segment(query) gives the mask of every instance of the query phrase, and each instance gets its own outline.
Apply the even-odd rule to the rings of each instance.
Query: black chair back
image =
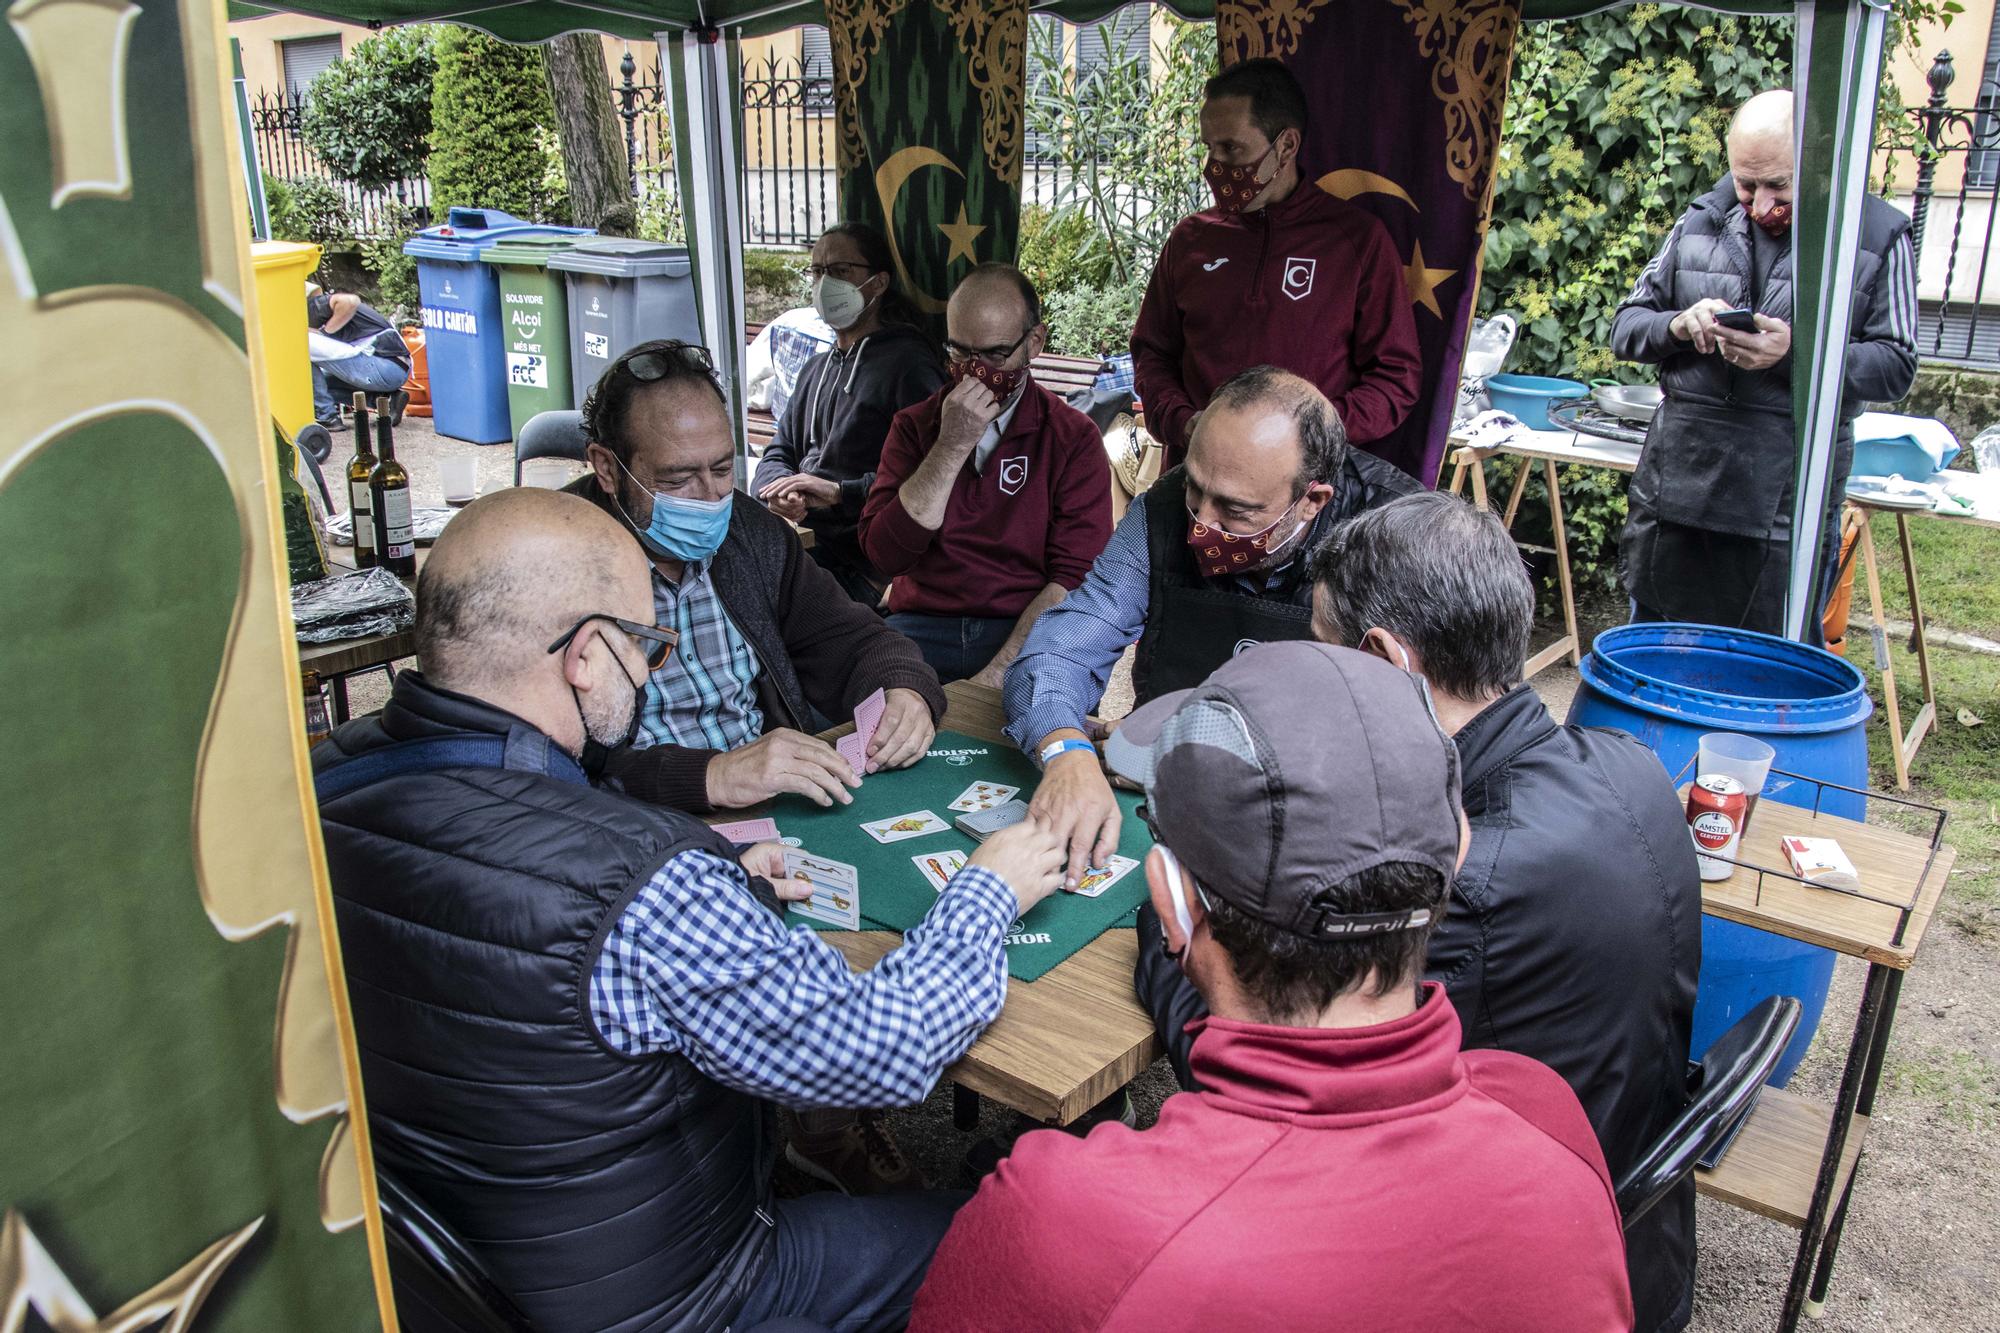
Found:
[[[407,1333],[533,1333],[533,1327],[510,1296],[499,1287],[478,1257],[399,1180],[378,1164],[376,1176],[399,1321]]]
[[[587,439],[580,410],[552,410],[540,413],[524,423],[516,440],[516,457],[514,473],[514,485],[521,486],[522,466],[527,460],[548,457],[585,461]]]
[[[1800,1021],[1802,1004],[1795,998],[1771,996],[1758,1004],[1712,1045],[1690,1078],[1690,1104],[1617,1184],[1616,1195],[1624,1228],[1628,1229],[1695,1169],[1700,1159],[1729,1136],[1750,1111],[1763,1084],[1770,1077]]]

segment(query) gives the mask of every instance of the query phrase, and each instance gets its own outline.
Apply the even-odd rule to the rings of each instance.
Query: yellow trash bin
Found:
[[[318,265],[321,252],[317,245],[274,241],[254,241],[251,248],[261,327],[260,359],[264,372],[271,413],[289,435],[315,420],[306,324],[305,285]]]

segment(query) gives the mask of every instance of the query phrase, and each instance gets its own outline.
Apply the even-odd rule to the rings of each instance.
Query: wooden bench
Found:
[[[1101,358],[1080,357],[1045,352],[1030,363],[1036,382],[1065,399],[1080,390],[1090,388],[1104,363]],[[749,453],[753,460],[759,458],[776,433],[776,420],[767,410],[750,409],[747,414],[747,436]],[[764,326],[761,322],[746,325],[746,343],[753,342]]]

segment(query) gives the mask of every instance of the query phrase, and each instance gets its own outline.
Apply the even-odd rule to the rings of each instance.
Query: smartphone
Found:
[[[989,810],[969,812],[959,816],[953,821],[956,827],[977,842],[983,842],[987,837],[1026,819],[1029,813],[1029,804],[1016,798],[1001,804]]]
[[[1712,317],[1715,323],[1732,330],[1747,333],[1759,332],[1754,316],[1755,312],[1749,308],[1739,308],[1716,312]]]

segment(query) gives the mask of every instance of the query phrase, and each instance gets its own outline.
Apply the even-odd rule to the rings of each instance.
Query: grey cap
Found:
[[[1459,841],[1459,763],[1456,748],[1437,720],[1423,680],[1368,654],[1317,642],[1291,641],[1256,646],[1236,656],[1196,688],[1156,698],[1122,722],[1104,751],[1111,768],[1145,787],[1151,822],[1204,889],[1259,920],[1296,934],[1327,938],[1362,933],[1340,919],[1347,908],[1326,891],[1365,869],[1395,861],[1431,866],[1448,883],[1455,872]]]

